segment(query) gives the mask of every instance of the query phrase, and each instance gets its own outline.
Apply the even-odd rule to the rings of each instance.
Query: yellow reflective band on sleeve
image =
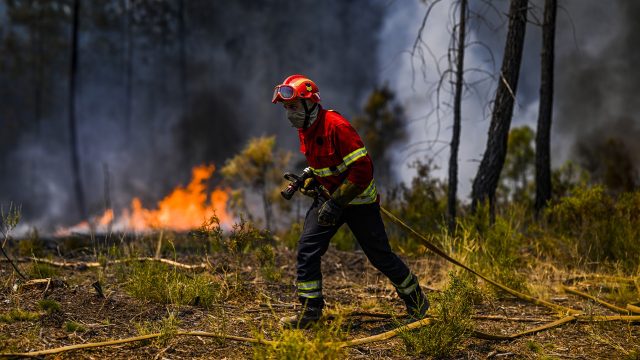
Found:
[[[347,170],[347,167],[362,157],[367,155],[367,151],[365,147],[363,147],[358,149],[343,157],[343,162],[335,166],[318,169],[312,168],[314,175],[321,177],[326,177],[331,176],[338,175]]]
[[[322,285],[320,280],[314,280],[316,281],[299,282],[297,285],[298,290],[306,291],[313,290],[321,289]]]
[[[348,204],[357,205],[376,203],[377,199],[377,191],[374,179],[372,180],[368,187],[359,195],[353,200]]]
[[[319,169],[312,168],[313,174],[320,177],[324,177],[338,175],[345,171],[348,167],[342,163],[334,167],[330,167]]]
[[[344,157],[343,158],[343,164],[347,166],[348,166],[360,158],[366,155],[367,155],[367,151],[365,147],[362,147],[352,152]]]

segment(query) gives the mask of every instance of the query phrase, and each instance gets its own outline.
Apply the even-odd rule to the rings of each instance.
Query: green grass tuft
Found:
[[[79,332],[85,332],[88,330],[83,325],[77,322],[73,321],[66,321],[64,325],[64,330],[70,333]]]
[[[526,344],[526,346],[531,352],[536,353],[541,353],[542,351],[542,346],[533,340],[528,340]]]
[[[225,283],[219,280],[209,273],[188,273],[171,267],[165,264],[153,262],[142,262],[133,264],[124,270],[121,276],[126,280],[125,289],[128,293],[139,299],[179,305],[193,305],[208,306],[214,303],[225,299],[228,294]]]
[[[38,302],[38,307],[49,314],[51,314],[55,312],[60,311],[61,307],[59,303],[57,301],[50,299],[43,299],[39,301]]]
[[[0,315],[0,322],[8,323],[12,323],[20,321],[35,321],[40,318],[40,314],[36,312],[33,312],[15,308],[6,313]]]
[[[31,278],[49,278],[57,276],[59,273],[58,269],[52,266],[47,264],[34,262],[31,265],[28,270],[28,273]]]
[[[181,321],[174,312],[169,312],[167,316],[163,318],[158,322],[152,322],[146,321],[142,323],[133,323],[139,335],[147,335],[149,334],[160,333],[159,337],[153,341],[156,346],[161,347],[167,346],[171,339],[173,339],[178,331]]]

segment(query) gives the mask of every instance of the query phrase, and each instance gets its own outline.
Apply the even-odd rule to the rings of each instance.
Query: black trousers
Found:
[[[302,284],[319,281],[320,296],[313,299],[301,297],[301,301],[309,301],[321,306],[324,302],[321,293],[321,258],[326,252],[332,237],[344,223],[348,225],[372,265],[380,271],[395,284],[401,284],[409,276],[410,271],[404,263],[391,249],[381,216],[379,204],[353,205],[345,207],[341,217],[335,226],[326,227],[318,225],[318,212],[322,202],[316,200],[306,214],[303,231],[298,243],[297,262],[297,278],[299,290]]]

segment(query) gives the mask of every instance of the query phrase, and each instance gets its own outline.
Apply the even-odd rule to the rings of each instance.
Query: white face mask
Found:
[[[291,127],[299,128],[303,128],[305,121],[305,115],[306,115],[304,110],[299,110],[299,111],[287,109],[287,118],[293,126]],[[311,105],[311,107],[314,107],[310,114],[308,127],[316,120],[319,108],[316,104]]]

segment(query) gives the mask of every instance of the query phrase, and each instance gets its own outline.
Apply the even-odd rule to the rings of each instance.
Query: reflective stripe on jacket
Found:
[[[305,156],[309,165],[312,169],[317,180],[332,193],[336,190],[339,185],[346,179],[362,189],[362,193],[349,204],[368,204],[378,201],[378,196],[373,174],[373,164],[360,137],[348,121],[337,112],[330,110],[325,110],[321,108],[316,119],[307,130],[299,129],[300,150]]]

